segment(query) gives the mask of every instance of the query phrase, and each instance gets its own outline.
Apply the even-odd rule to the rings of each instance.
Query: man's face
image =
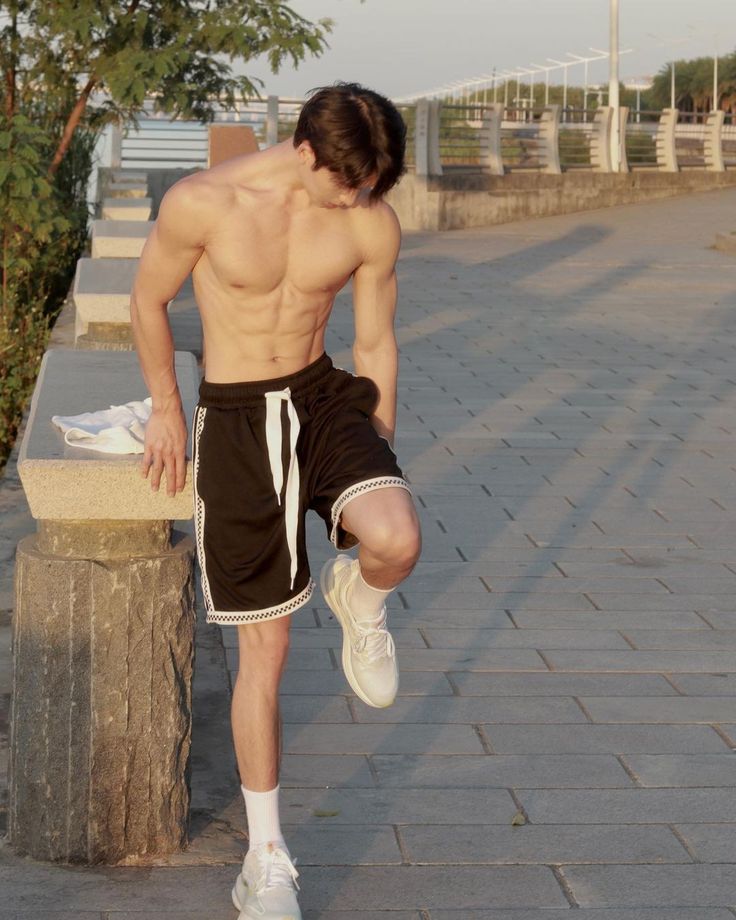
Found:
[[[351,188],[346,186],[341,176],[337,173],[324,166],[313,170],[314,156],[309,145],[305,142],[306,151],[302,159],[304,169],[303,176],[304,186],[309,195],[311,202],[319,207],[330,209],[340,208],[344,209],[354,206],[361,192],[365,189],[370,189],[377,180],[377,176],[373,176],[359,188]]]

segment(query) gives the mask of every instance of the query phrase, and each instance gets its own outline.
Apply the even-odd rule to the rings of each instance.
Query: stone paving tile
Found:
[[[375,781],[368,762],[362,754],[339,753],[328,756],[312,754],[294,753],[286,750],[283,755],[280,783],[281,787],[303,788],[310,787],[321,789],[327,786],[364,787],[375,787]]]
[[[713,824],[677,824],[674,828],[686,841],[690,851],[694,853],[696,860],[706,863],[733,863],[736,850],[736,824],[715,823]]]
[[[716,697],[703,696],[695,697],[677,697],[668,699],[631,696],[625,699],[608,699],[580,694],[580,701],[585,710],[594,722],[724,722],[734,718],[736,710],[736,699],[730,696]]]
[[[681,909],[669,907],[664,909],[651,908],[611,909],[577,909],[573,916],[565,909],[513,910],[486,910],[476,911],[432,910],[429,916],[431,920],[485,920],[732,920],[734,914],[726,908],[699,908],[689,907]]]
[[[608,907],[637,906],[644,907],[689,906],[695,908],[733,905],[736,888],[736,865],[696,865],[676,866],[567,866],[561,871],[580,907]]]
[[[286,694],[280,694],[280,709],[281,719],[284,724],[347,723],[354,721],[345,697],[314,696]]]
[[[285,789],[282,796],[281,815],[289,824],[306,824],[310,826],[412,824],[449,824],[508,823],[518,808],[507,790],[499,788],[469,789],[445,789],[440,795],[433,789],[388,789],[356,788],[344,789],[338,787],[326,789],[306,788]]]
[[[485,726],[485,734],[492,750],[495,754],[510,753],[518,754],[551,753],[566,754],[579,753],[674,754],[725,753],[731,749],[719,734],[708,725],[631,724],[627,725],[566,724],[563,731],[556,725],[535,724],[532,732],[528,725],[493,724],[479,721]]]
[[[733,602],[726,595],[698,594],[679,594],[665,593],[661,595],[653,595],[632,594],[628,591],[624,593],[612,593],[590,592],[586,595],[592,606],[602,611],[614,610],[621,611],[646,612],[661,611],[693,611],[711,608],[727,610],[728,606],[733,606]]]
[[[698,630],[630,629],[625,631],[625,635],[635,648],[641,650],[672,649],[736,649],[736,629],[706,629]]]
[[[454,756],[450,765],[446,756],[428,754],[414,755],[392,755],[376,754],[371,757],[381,787],[394,788],[445,787],[458,788],[463,787],[472,788],[510,786],[549,788],[575,787],[596,788],[628,787],[634,784],[617,759],[611,755],[551,755],[547,754]]]
[[[515,674],[489,674],[466,672],[452,672],[452,682],[462,696],[539,696],[555,695],[585,697],[589,695],[607,697],[678,697],[677,692],[663,676],[656,674],[588,674],[569,672],[558,672]]]
[[[736,821],[736,798],[731,787],[695,789],[686,788],[576,789],[545,790],[516,788],[515,794],[533,824],[656,824],[732,822]]]
[[[334,671],[290,671],[286,669],[280,687],[281,694],[309,694],[318,695],[323,694],[331,696],[338,694],[349,694],[349,698],[354,697],[342,672]],[[401,673],[398,696],[453,696],[453,691],[443,672],[435,671],[407,671]],[[236,675],[231,674],[233,682]]]
[[[669,677],[672,684],[681,692],[689,696],[736,696],[736,674],[720,673],[712,674],[674,674]]]
[[[691,650],[643,651],[632,650],[626,651],[608,651],[582,650],[573,651],[555,650],[545,651],[545,658],[553,670],[615,671],[622,670],[633,672],[656,671],[684,671],[688,672],[705,671],[736,671],[736,656],[730,651],[704,651],[693,649]]]
[[[551,869],[545,866],[486,866],[482,867],[460,866],[410,866],[371,868],[305,868],[303,888],[310,893],[303,898],[306,908],[319,909],[327,908],[351,910],[370,903],[379,910],[460,908],[470,910],[487,907],[489,903],[502,907],[540,906],[561,907],[568,903]]]
[[[588,611],[595,610],[595,604],[581,593],[554,594],[550,593],[531,593],[526,591],[504,592],[496,591],[482,595],[455,595],[444,597],[429,593],[412,592],[406,594],[402,589],[396,592],[405,602],[409,611],[419,611],[424,615],[429,611],[435,609],[456,611],[456,614],[473,611],[491,611],[499,609],[519,610],[523,609],[542,610],[579,610]],[[659,600],[660,610],[672,595],[665,593],[664,597]],[[679,609],[690,609],[690,605],[683,602]],[[644,598],[646,594],[638,596]]]
[[[540,723],[564,723],[568,731],[571,723],[587,723],[588,719],[572,697],[455,697],[451,698],[405,699],[396,700],[390,707],[381,709],[364,706],[356,710],[357,720],[362,723],[429,723],[440,725],[451,723],[534,723],[536,731]]]
[[[645,787],[686,787],[693,788],[729,786],[736,787],[736,752],[727,751],[722,753],[682,754],[627,754],[622,757],[622,761],[630,770],[639,784]]]
[[[537,670],[546,671],[548,667],[534,649],[495,649],[490,650],[476,649],[469,650],[457,649],[428,649],[420,650],[406,649],[400,655],[400,665],[402,673],[414,670],[428,671],[437,670],[467,671],[511,670],[528,671]]]
[[[397,828],[410,862],[425,864],[554,864],[605,863],[692,863],[690,855],[670,829],[662,826],[635,826],[589,825],[582,827],[564,824],[539,826],[528,824],[516,827],[471,825],[462,827],[402,826]]]
[[[629,612],[605,610],[592,612],[552,612],[522,611],[513,613],[513,621],[520,629],[575,629],[577,623],[582,630],[620,630],[628,636],[637,627],[643,629],[702,630],[706,623],[697,613],[688,611],[663,611]],[[707,619],[712,622],[710,615]]]
[[[578,629],[471,629],[455,628],[451,629],[427,628],[422,631],[431,648],[442,649],[454,648],[475,649],[489,648],[582,649],[627,649],[632,648],[621,635],[612,629],[585,630],[582,626]]]
[[[476,732],[471,725],[453,724],[404,724],[400,727],[390,724],[354,724],[341,726],[338,733],[329,725],[284,726],[283,738],[284,750],[290,753],[318,754],[395,753],[482,754],[483,746]]]

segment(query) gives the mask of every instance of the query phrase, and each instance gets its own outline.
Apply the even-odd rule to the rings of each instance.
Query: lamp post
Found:
[[[612,109],[611,138],[611,166],[613,172],[620,172],[620,110],[619,87],[619,0],[609,0],[609,25],[610,47],[609,76],[609,105]]]

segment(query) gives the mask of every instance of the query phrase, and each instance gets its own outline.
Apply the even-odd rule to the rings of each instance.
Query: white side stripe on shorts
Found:
[[[290,556],[290,589],[293,589],[297,566],[297,541],[300,477],[296,448],[300,425],[296,410],[291,400],[291,391],[288,385],[285,389],[266,392],[266,437],[274,489],[280,506],[283,482],[281,402],[286,401],[290,427],[290,458],[285,497],[285,517],[287,540]]]

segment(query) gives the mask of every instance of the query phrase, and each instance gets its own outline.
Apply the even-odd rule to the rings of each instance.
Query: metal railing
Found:
[[[417,102],[398,106],[407,127],[407,167],[420,175],[440,175],[444,172],[466,171],[498,175],[516,171],[541,171],[551,173],[574,170],[611,171],[612,108],[604,107],[581,109],[569,108],[562,114],[560,106],[504,108],[501,103],[482,104],[421,99]],[[722,170],[736,167],[736,123],[733,116],[722,113],[682,113],[669,108],[661,112],[630,111],[621,107],[620,171],[641,170]],[[208,161],[208,125],[156,114],[149,102],[137,128],[130,126],[111,140],[111,165],[133,168],[169,167],[204,168]],[[304,100],[271,96],[247,101],[228,111],[222,106],[215,114],[215,123],[250,124],[261,149],[291,136]]]

